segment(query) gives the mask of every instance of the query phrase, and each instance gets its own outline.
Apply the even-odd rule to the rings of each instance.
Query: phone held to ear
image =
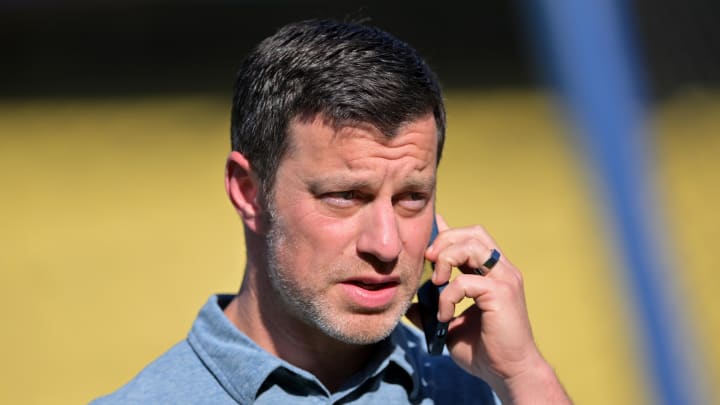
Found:
[[[448,283],[446,283],[438,287],[429,280],[422,285],[418,291],[418,301],[423,329],[426,340],[428,354],[437,355],[442,354],[444,348],[448,330],[448,322],[439,322],[437,318],[439,295]],[[438,233],[438,229],[436,221],[434,219],[431,236],[428,246],[432,244]],[[431,264],[434,271],[434,264]]]

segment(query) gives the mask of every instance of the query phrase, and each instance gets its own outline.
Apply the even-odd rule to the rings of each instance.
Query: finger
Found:
[[[486,245],[499,251],[498,244],[494,239],[489,233],[485,227],[479,225],[474,227],[473,226],[473,231],[478,238],[483,241]]]
[[[462,228],[442,229],[431,246],[427,250],[427,258],[435,262],[437,254],[449,245],[461,243],[471,239],[479,240],[489,248],[494,248],[499,251],[497,244],[482,227],[477,225]],[[438,228],[440,229],[440,224],[438,224]]]
[[[497,281],[487,278],[464,274],[457,277],[444,289],[439,298],[438,307],[438,320],[442,322],[448,322],[453,318],[455,310],[455,306],[465,298],[475,299],[476,303],[484,296],[492,292],[493,288],[496,288]]]
[[[438,213],[435,213],[435,216],[439,231],[443,231],[449,229],[449,226],[446,221],[445,221],[443,216]]]
[[[474,274],[478,274],[486,277],[499,262],[502,256],[498,250],[494,249],[490,249],[490,254],[486,260],[479,266],[471,269]]]
[[[481,330],[482,316],[481,318],[482,310],[473,304],[466,309],[458,317],[454,317],[449,323],[448,328],[448,334],[446,340],[446,344],[451,351],[454,351],[458,343],[464,343],[468,345],[468,350],[472,346],[467,339],[458,339],[457,336],[467,336],[469,335],[476,336],[478,330]],[[471,355],[467,357],[472,357]]]
[[[469,274],[477,274],[476,269],[480,268],[487,260],[491,255],[492,250],[484,245],[478,239],[468,239],[462,243],[449,245],[439,252],[435,264],[435,271],[433,274],[433,282],[438,285],[446,282],[449,280],[453,267],[457,267],[463,272]]]

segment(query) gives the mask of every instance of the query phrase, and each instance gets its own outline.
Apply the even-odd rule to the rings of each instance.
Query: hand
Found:
[[[537,401],[539,392],[526,392],[532,387],[539,389],[546,388],[548,378],[558,387],[562,396],[553,396],[553,403],[562,403],[559,398],[569,402],[552,370],[542,357],[533,339],[525,301],[522,276],[519,270],[501,253],[501,258],[486,276],[476,275],[475,270],[481,267],[491,255],[492,249],[500,250],[490,235],[480,226],[450,229],[441,216],[437,215],[439,234],[431,246],[427,249],[425,257],[436,264],[432,279],[433,284],[441,285],[449,281],[453,266],[459,268],[463,274],[459,275],[440,293],[438,319],[443,322],[450,321],[447,342],[448,349],[455,362],[468,372],[487,381],[506,403],[522,402],[521,398],[532,398]],[[455,305],[467,297],[476,303],[454,319]]]

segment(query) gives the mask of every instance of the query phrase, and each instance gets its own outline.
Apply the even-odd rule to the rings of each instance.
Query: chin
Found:
[[[366,314],[358,313],[344,316],[342,320],[337,320],[331,323],[325,323],[318,325],[323,332],[329,336],[343,343],[355,345],[368,345],[377,343],[388,337],[397,326],[405,311],[399,314],[383,313]]]

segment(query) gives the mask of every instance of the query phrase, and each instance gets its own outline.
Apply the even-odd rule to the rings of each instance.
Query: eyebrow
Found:
[[[416,190],[421,190],[428,191],[434,189],[436,184],[436,176],[434,176],[427,180],[420,178],[411,177],[404,180],[402,187],[403,189]]]
[[[320,194],[335,190],[355,190],[372,189],[375,184],[364,179],[355,179],[344,176],[326,176],[310,180],[308,184],[308,188],[312,194]],[[434,175],[432,178],[427,180],[420,178],[412,177],[404,179],[400,187],[403,190],[413,190],[430,191],[435,188],[436,178]]]
[[[338,176],[326,176],[310,180],[308,186],[309,190],[314,194],[320,194],[335,190],[355,190],[371,188],[372,187],[372,183],[366,180],[349,178],[345,176],[340,177]]]

